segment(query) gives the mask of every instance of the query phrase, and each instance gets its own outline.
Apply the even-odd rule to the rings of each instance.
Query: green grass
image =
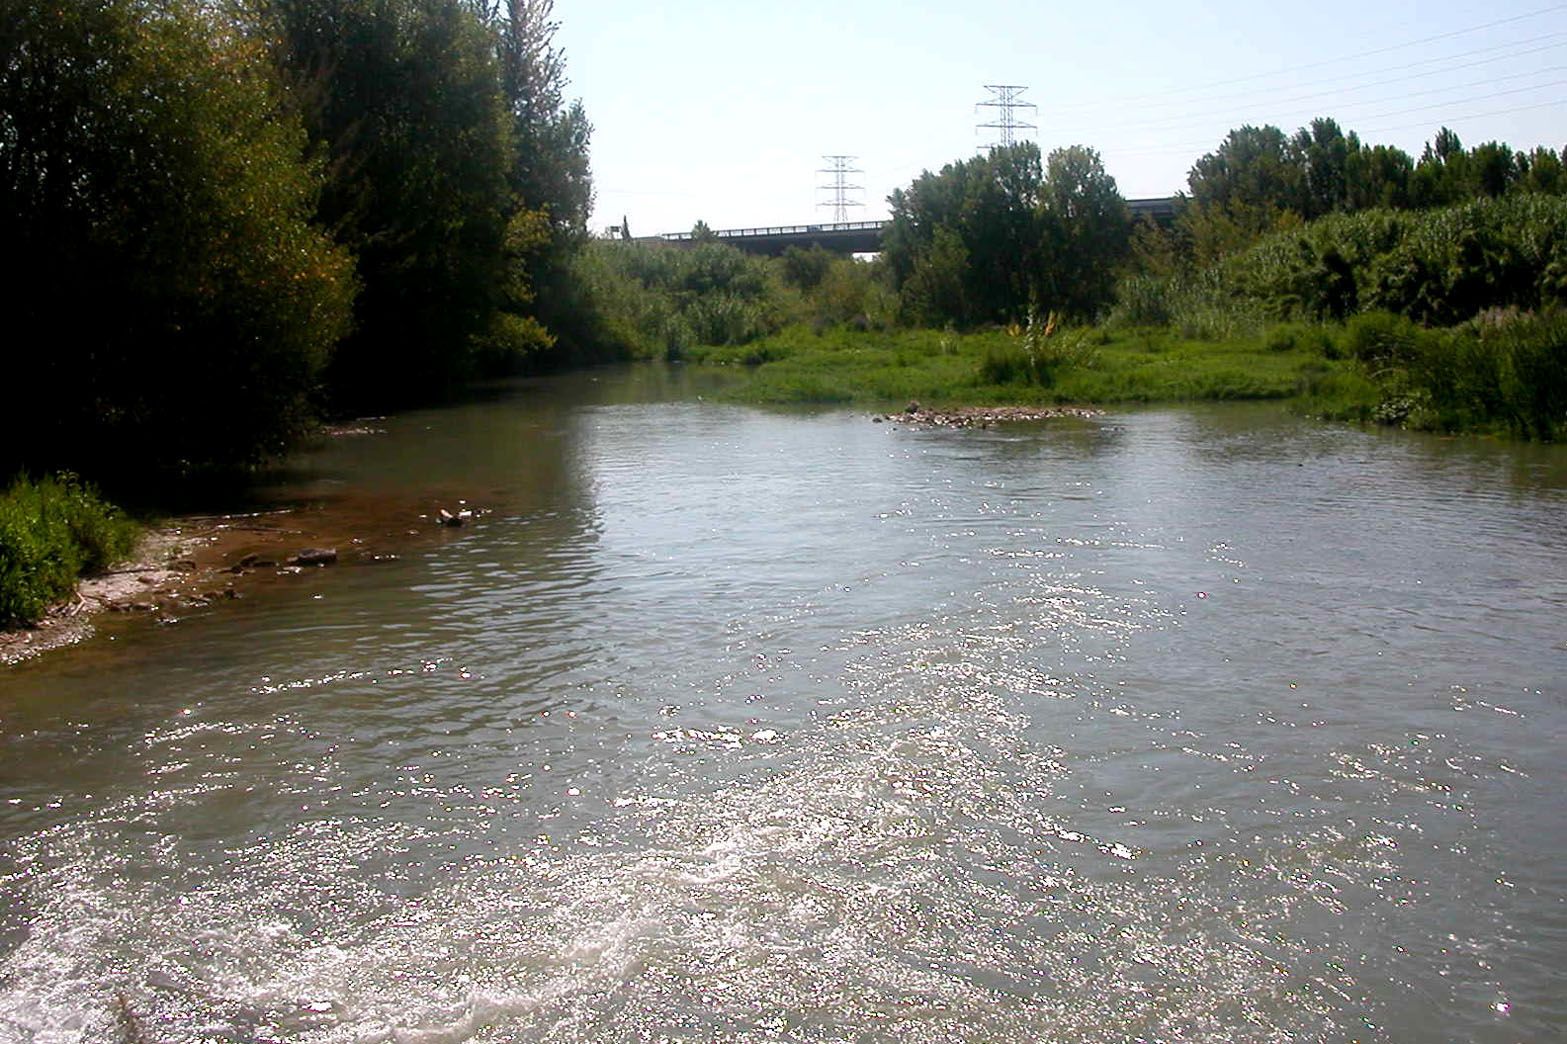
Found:
[[[1165,329],[1059,331],[1041,346],[1031,365],[1024,339],[1000,330],[967,334],[922,330],[881,332],[840,329],[817,333],[793,326],[773,336],[739,347],[693,351],[692,362],[748,367],[750,378],[729,393],[736,399],[764,403],[848,403],[882,407],[917,400],[925,405],[1058,404],[1098,405],[1225,400],[1299,399],[1348,412],[1373,388],[1352,379],[1350,363],[1326,358],[1312,337],[1239,338],[1227,341],[1192,341]]]
[[[35,481],[19,476],[0,497],[0,626],[30,625],[39,621],[50,605],[68,596],[79,576],[101,571],[128,554],[135,542],[139,528],[114,507],[100,499],[93,488],[69,476]]]

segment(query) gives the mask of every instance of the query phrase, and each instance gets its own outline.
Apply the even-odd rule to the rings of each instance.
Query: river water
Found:
[[[788,412],[715,405],[673,371],[633,370],[518,384],[478,402],[379,421],[384,435],[340,439],[300,460],[290,497],[444,490],[490,510],[476,524],[383,565],[324,570],[162,626],[118,621],[87,646],[0,673],[0,1039],[198,1041],[1554,1041],[1567,1032],[1567,453],[1559,449],[1397,435],[1316,424],[1266,408],[1156,410],[987,431],[908,430],[851,412]]]

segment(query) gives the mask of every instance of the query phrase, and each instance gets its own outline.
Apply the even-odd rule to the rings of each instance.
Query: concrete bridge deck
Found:
[[[716,240],[728,243],[748,252],[772,256],[780,255],[790,246],[808,248],[814,244],[838,253],[875,253],[881,249],[881,235],[889,221],[877,220],[852,222],[772,226],[718,230],[712,233]],[[1147,216],[1166,228],[1174,221],[1177,201],[1175,197],[1128,200],[1127,204],[1134,221]],[[691,232],[680,232],[640,238],[644,242],[660,242],[687,244],[694,240]]]
[[[871,221],[777,226],[737,229],[717,230],[712,235],[719,241],[729,243],[748,252],[775,256],[780,255],[790,246],[808,247],[815,244],[838,253],[873,253],[879,251],[882,233],[889,221]],[[691,232],[663,234],[649,239],[682,244],[694,240]]]

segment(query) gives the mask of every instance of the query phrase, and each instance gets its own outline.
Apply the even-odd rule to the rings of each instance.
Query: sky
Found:
[[[1027,86],[1022,98],[1038,107],[1016,113],[1038,129],[1018,131],[1045,151],[1076,144],[1095,147],[1126,198],[1166,196],[1185,189],[1188,169],[1236,126],[1271,123],[1291,132],[1318,116],[1332,116],[1368,144],[1395,144],[1415,156],[1444,124],[1469,145],[1498,139],[1520,149],[1567,146],[1567,2],[1497,0],[1483,4],[1453,0],[1319,0],[1305,5],[1233,0],[1205,3],[833,0],[556,0],[557,44],[565,50],[570,97],[581,99],[593,124],[594,231],[626,221],[634,236],[689,230],[699,218],[715,229],[833,221],[825,155],[856,156],[851,220],[884,218],[887,195],[928,171],[985,149],[997,132],[975,129],[995,114],[978,108],[988,83]]]

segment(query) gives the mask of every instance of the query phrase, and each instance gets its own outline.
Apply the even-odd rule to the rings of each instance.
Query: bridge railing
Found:
[[[887,225],[887,221],[875,220],[871,221],[846,222],[803,225],[775,226],[749,228],[716,230],[711,234],[718,239],[838,232],[867,231],[879,231]],[[689,241],[695,237],[691,232],[664,233],[657,238],[671,241]]]
[[[819,234],[838,232],[881,231],[891,222],[884,220],[774,226],[716,230],[711,233],[715,239],[726,239]],[[1173,218],[1177,203],[1176,196],[1128,200],[1127,205],[1134,218],[1145,215],[1166,220]],[[691,232],[663,233],[653,238],[674,242],[691,241],[694,237]]]
[[[826,235],[835,232],[879,232],[887,227],[890,221],[830,221],[822,224],[771,224],[750,229],[717,229],[711,234],[715,240],[761,240],[789,235]],[[1145,215],[1167,225],[1174,218],[1178,200],[1174,195],[1167,198],[1143,199],[1128,199],[1127,207],[1134,219]],[[668,243],[688,243],[696,237],[690,232],[664,232],[664,235],[653,235],[649,240],[662,240]],[[772,245],[751,245],[770,249]]]

